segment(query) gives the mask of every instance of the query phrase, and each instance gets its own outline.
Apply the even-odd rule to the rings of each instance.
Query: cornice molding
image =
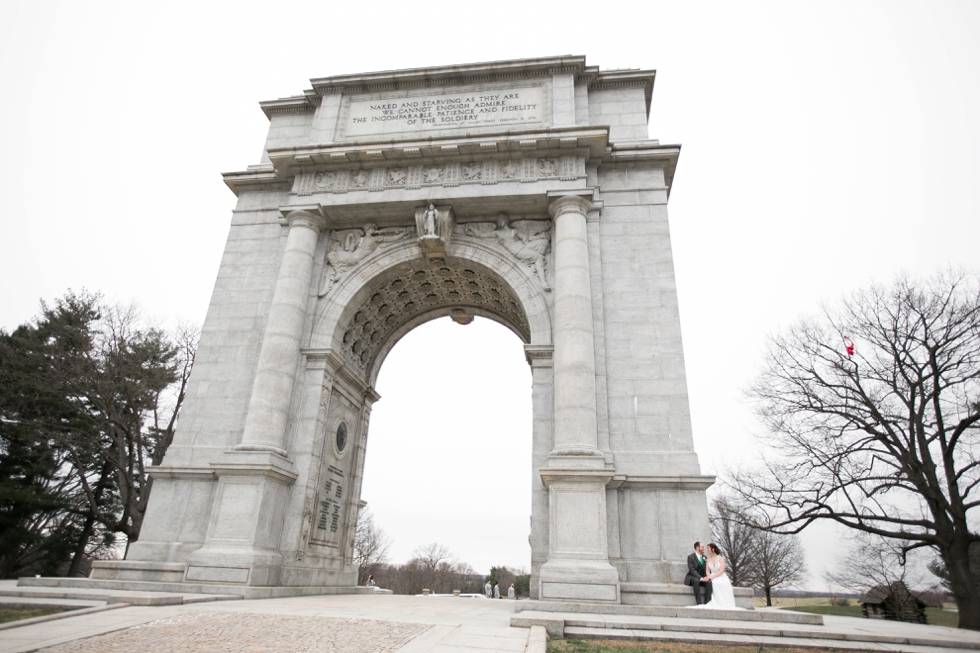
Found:
[[[624,475],[616,474],[606,488],[611,489],[632,489],[648,491],[666,490],[679,491],[702,491],[707,489],[715,483],[716,479],[715,475],[667,476],[646,476]]]
[[[619,164],[627,164],[639,162],[657,162],[663,164],[665,182],[669,196],[681,149],[681,145],[662,145],[657,141],[649,140],[623,143],[613,143],[604,154],[600,165]]]
[[[587,159],[605,155],[609,141],[609,128],[570,126],[545,130],[511,131],[470,136],[460,135],[384,142],[321,144],[269,149],[268,157],[279,174],[287,176],[300,171],[341,169],[353,165],[369,168],[395,164],[439,163],[477,158],[484,159],[489,155],[504,159],[517,155],[531,156],[536,155],[559,156],[580,155]]]
[[[598,71],[593,79],[587,81],[590,89],[620,88],[638,86],[643,87],[646,107],[646,116],[649,121],[656,71],[650,70],[628,69],[630,70],[621,70]]]
[[[459,84],[477,83],[546,76],[563,73],[582,74],[587,70],[584,56],[566,56],[498,61],[448,66],[398,70],[352,75],[343,75],[312,79],[313,92],[319,95],[342,93],[351,94]]]
[[[380,398],[374,388],[367,384],[353,368],[348,364],[343,355],[332,348],[303,348],[299,350],[306,360],[307,369],[326,369],[343,378],[357,392],[372,403],[377,402]]]

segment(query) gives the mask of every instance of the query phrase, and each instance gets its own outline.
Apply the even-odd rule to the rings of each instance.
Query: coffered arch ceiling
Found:
[[[475,316],[487,317],[505,325],[526,343],[532,340],[528,318],[517,296],[498,274],[472,261],[449,258],[443,264],[431,265],[420,259],[398,264],[374,277],[350,302],[339,323],[341,352],[347,363],[371,384],[388,351],[406,333],[416,326],[435,318],[448,315],[458,322],[466,324]]]

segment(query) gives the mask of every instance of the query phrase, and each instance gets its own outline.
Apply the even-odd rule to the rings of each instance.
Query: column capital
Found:
[[[590,200],[580,195],[563,195],[557,197],[552,200],[549,206],[549,211],[552,217],[555,218],[562,214],[573,212],[578,213],[586,218],[592,207]]]
[[[292,211],[283,211],[286,220],[290,228],[297,227],[305,227],[314,231],[318,234],[324,230],[326,226],[326,219],[321,215],[308,210],[294,210]]]
[[[532,368],[537,367],[553,367],[554,347],[552,344],[526,344],[524,348],[527,362]]]

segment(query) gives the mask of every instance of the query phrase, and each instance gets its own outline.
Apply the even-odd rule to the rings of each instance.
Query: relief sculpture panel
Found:
[[[374,224],[368,223],[361,229],[334,231],[330,233],[325,265],[317,296],[322,297],[329,293],[336,282],[352,267],[368,257],[379,249],[409,237],[414,230],[407,228],[390,228],[380,229]]]
[[[499,214],[494,222],[473,222],[460,225],[456,228],[465,235],[495,242],[501,246],[528,268],[546,291],[550,291],[548,256],[551,251],[551,234],[552,224],[551,220],[512,220],[505,214]]]

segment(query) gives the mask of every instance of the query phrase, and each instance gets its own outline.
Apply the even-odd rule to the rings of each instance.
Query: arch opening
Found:
[[[389,561],[404,564],[417,547],[438,542],[480,573],[488,573],[491,565],[530,569],[531,551],[528,540],[531,508],[532,397],[530,369],[524,360],[523,343],[493,319],[478,319],[464,328],[443,317],[411,329],[388,354],[378,376],[376,389],[385,398],[372,407],[361,496],[367,503],[376,524],[394,538]]]

